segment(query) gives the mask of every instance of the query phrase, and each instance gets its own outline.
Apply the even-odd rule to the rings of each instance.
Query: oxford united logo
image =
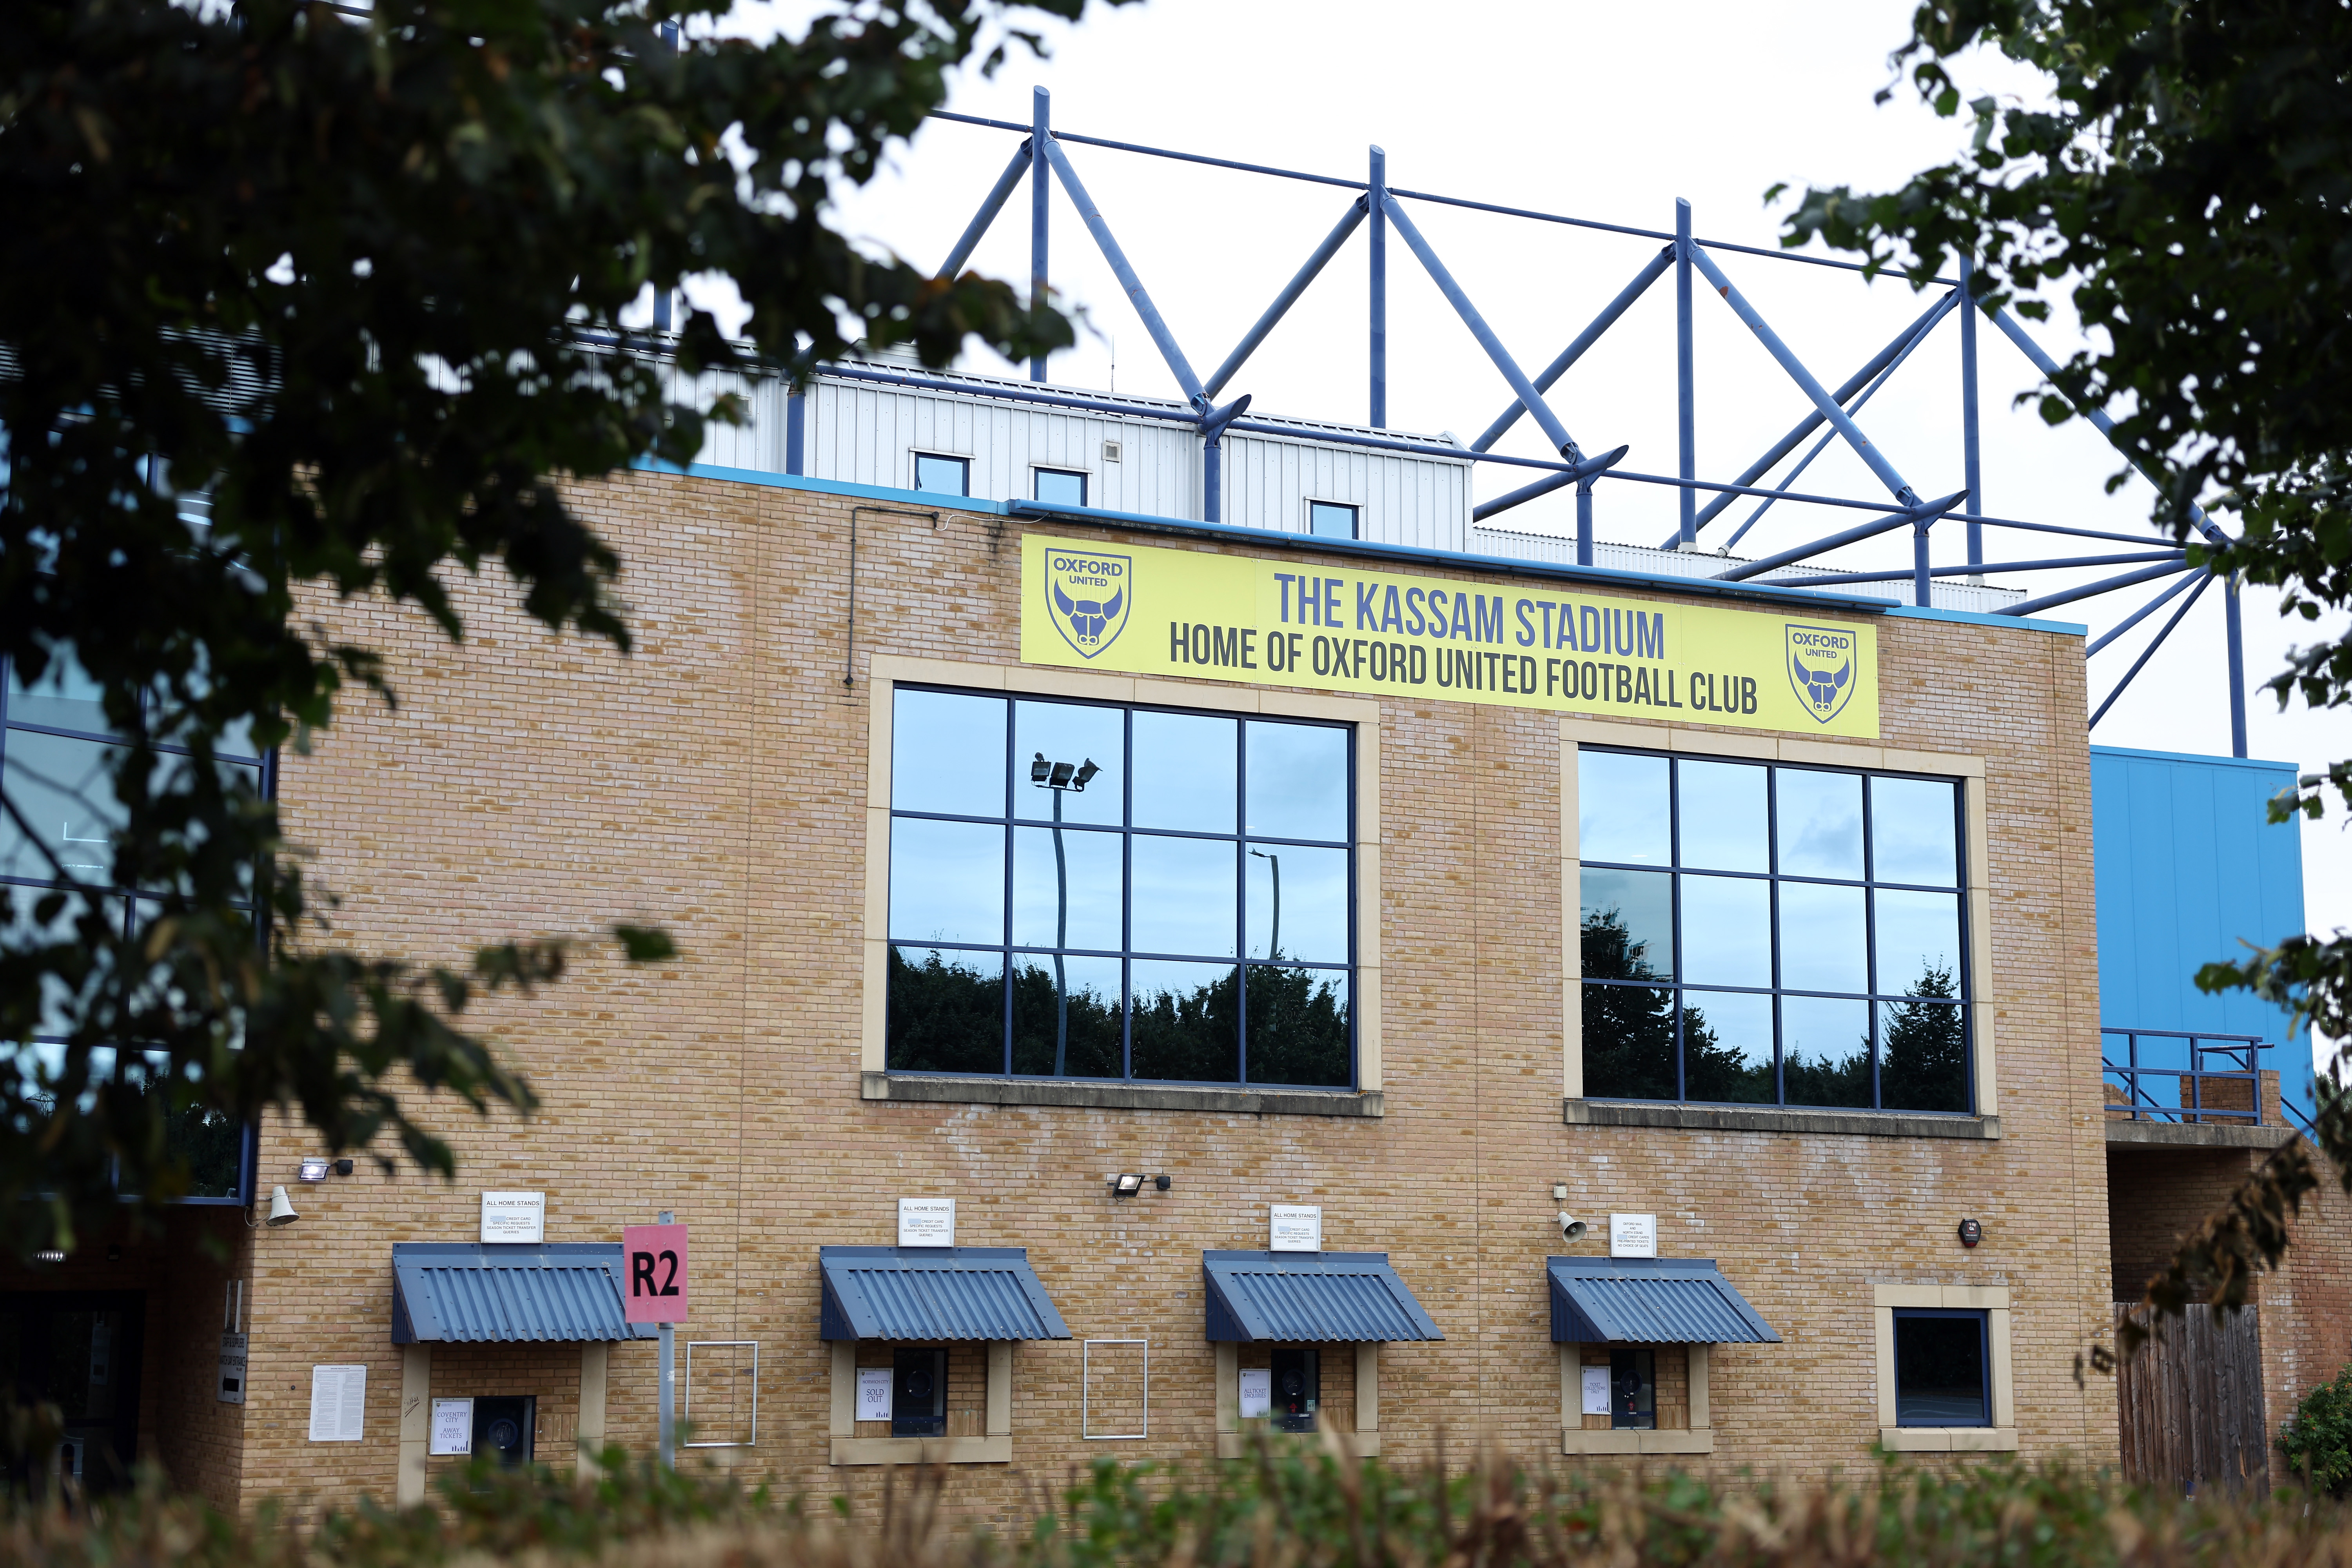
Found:
[[[1056,630],[1081,657],[1090,660],[1109,647],[1128,623],[1133,595],[1133,561],[1129,555],[1055,547],[1045,552],[1045,589]]]
[[[1842,627],[1787,624],[1785,629],[1790,683],[1806,711],[1819,722],[1826,725],[1843,710],[1853,694],[1858,664],[1857,634]]]

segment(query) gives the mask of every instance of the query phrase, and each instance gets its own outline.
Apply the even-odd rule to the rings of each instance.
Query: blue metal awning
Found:
[[[394,1245],[394,1297],[392,1338],[396,1344],[427,1342],[607,1342],[656,1337],[653,1325],[627,1323],[622,1300],[623,1249],[619,1243],[520,1244],[421,1243]]]
[[[1644,1259],[1554,1257],[1547,1259],[1555,1342],[1710,1343],[1780,1342],[1780,1338],[1708,1259]]]
[[[1321,1252],[1203,1251],[1202,1262],[1206,1286],[1206,1338],[1212,1342],[1366,1342],[1444,1340],[1444,1335],[1381,1252]]]
[[[821,1340],[1004,1341],[1068,1340],[1071,1334],[1021,1247],[822,1247],[819,1250],[823,1284],[820,1331]]]

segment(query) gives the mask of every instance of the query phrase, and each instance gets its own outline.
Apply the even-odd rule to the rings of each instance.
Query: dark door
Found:
[[[140,1359],[143,1325],[143,1295],[131,1292],[56,1292],[0,1295],[0,1380],[19,1405],[54,1405],[62,1421],[60,1472],[93,1492],[127,1488],[137,1450]]]

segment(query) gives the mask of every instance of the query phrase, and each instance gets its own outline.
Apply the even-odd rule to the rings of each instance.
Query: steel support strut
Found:
[[[1045,308],[1049,298],[1048,246],[1051,181],[1045,158],[1037,156],[1038,151],[1047,145],[1050,138],[1050,96],[1046,89],[1035,86],[1033,89],[1033,121],[1030,146],[1032,210],[1030,305],[1033,315]],[[1041,383],[1047,379],[1047,353],[1040,350],[1029,362],[1029,380]]]
[[[1977,341],[1977,313],[1973,295],[1973,259],[1968,251],[1959,254],[1961,398],[1964,479],[1971,498],[1971,511],[1981,513],[1985,509],[1981,482]],[[1982,524],[1972,521],[1966,524],[1967,561],[1973,566],[1983,563]]]
[[[1373,144],[1369,152],[1369,182],[1366,199],[1371,226],[1369,240],[1369,424],[1373,429],[1386,428],[1387,417],[1387,194],[1384,149]]]
[[[2126,634],[2142,620],[2198,581],[2185,574],[2117,625],[2087,645],[2084,651],[2086,658],[2096,654]]]
[[[1552,446],[1571,463],[1581,463],[1583,456],[1571,437],[1509,353],[1392,195],[1385,195],[1381,204],[1391,223],[1532,416]]]
[[[1048,135],[1039,142],[1043,152],[1129,299],[1188,401],[1199,407],[1208,401],[1202,386],[1132,267],[1060,146]]]
[[[1600,339],[1673,263],[1674,250],[1668,247],[1661,250],[1550,364],[1533,378],[1538,392],[1547,392]],[[1524,404],[1515,400],[1470,447],[1473,451],[1486,452],[1525,413]]]
[[[2241,600],[2242,582],[2239,574],[2232,572],[2224,586],[2225,628],[2233,757],[2244,758],[2249,755]]]
[[[2185,572],[2203,570],[2183,563],[2168,563],[2120,574],[2087,584],[2057,592],[1990,612],[1997,615],[2022,617],[2108,592]]]
[[[2055,570],[2158,561],[2186,564],[2179,551],[2165,551],[2124,555],[2049,559],[1930,568],[1930,576],[1940,578],[1979,574],[1992,574]],[[1772,580],[1774,585],[1823,585],[1855,583],[1904,581],[1914,577],[1915,569],[1844,572]]]
[[[1002,210],[1023,176],[1031,168],[1033,141],[1024,139],[936,274],[938,280],[949,280],[959,274]]]
[[[1908,507],[1822,538],[1715,574],[1714,580],[1725,582],[1745,581],[1800,562],[1812,555],[1924,521],[1929,522],[1956,507],[1966,496],[1965,490],[1933,500]]]
[[[1686,199],[1677,198],[1675,205],[1676,339],[1678,477],[1685,482],[1678,496],[1679,519],[1678,547],[1686,551],[1696,546],[1696,492],[1687,482],[1696,479],[1694,309],[1692,274],[1691,205]]]
[[[1252,400],[1250,395],[1244,395],[1225,405],[1206,412],[1199,422],[1203,442],[1203,521],[1213,523],[1222,522],[1222,439],[1226,428],[1248,408]]]
[[[2214,581],[2210,573],[2200,575],[2194,590],[2159,630],[2091,717],[2086,728],[2094,729],[2193,606],[2207,586]]]
[[[1918,507],[1919,500],[1910,485],[1874,445],[1706,254],[1703,247],[1690,247],[1691,263],[1703,273],[1772,356],[1809,396],[1818,409],[1899,501],[1907,507]]]
[[[1610,451],[1583,460],[1567,469],[1556,472],[1519,489],[1479,504],[1472,511],[1474,523],[1574,483],[1589,488],[1591,479],[1622,461],[1631,447],[1622,445]],[[1589,514],[1589,501],[1581,504]]]
[[[1368,203],[1360,197],[1347,211],[1321,244],[1203,384],[1203,393],[1213,398],[1227,384],[1365,218]]]

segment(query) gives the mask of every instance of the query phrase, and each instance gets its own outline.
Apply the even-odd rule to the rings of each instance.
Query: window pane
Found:
[[[104,884],[113,881],[110,832],[124,821],[105,762],[123,747],[15,730],[5,734],[5,760],[0,760],[0,784],[39,837],[28,841],[17,826],[14,814],[0,814],[0,875],[50,879],[55,874],[51,855],[75,878]]]
[[[1057,505],[1085,506],[1087,502],[1087,475],[1079,473],[1038,468],[1034,473],[1034,497],[1038,501]]]
[[[1985,1401],[1984,1320],[1976,1314],[1950,1316],[1917,1316],[1897,1313],[1894,1322],[1897,1423],[1902,1426],[1982,1427],[1990,1425]]]
[[[1345,971],[1251,965],[1246,972],[1247,1079],[1251,1083],[1345,1088],[1350,1081],[1350,1004],[1349,978]]]
[[[1585,867],[1580,871],[1581,973],[1588,978],[1607,979],[1671,978],[1675,973],[1670,874]]]
[[[1580,749],[1578,764],[1579,859],[1662,866],[1670,862],[1668,763],[1665,758],[1629,755]]]
[[[1684,992],[1683,1021],[1685,1098],[1695,1101],[1770,1103],[1778,1100],[1773,1055],[1772,997],[1766,994]]]
[[[56,943],[79,941],[82,921],[91,912],[82,899],[70,893],[61,894],[62,906],[54,919],[43,924],[35,919],[36,904],[49,894],[45,889],[25,887],[0,887],[0,942],[11,947],[30,943]],[[76,991],[57,974],[42,976],[41,1010],[34,1026],[36,1033],[53,1036],[66,1034],[71,1022],[68,1011]],[[95,900],[97,917],[115,935],[122,934],[126,901],[116,897]]]
[[[1348,963],[1349,956],[1347,850],[1277,846],[1251,846],[1246,859],[1248,956],[1260,959],[1285,958],[1310,963]]]
[[[1121,963],[1118,959],[1015,955],[1012,986],[1012,1071],[1016,1074],[1076,1078],[1119,1078],[1123,1074]]]
[[[114,733],[103,712],[101,687],[83,670],[68,648],[54,654],[41,679],[27,691],[22,680],[21,669],[11,661],[11,679],[6,699],[6,719],[13,723],[35,724],[105,734]]]
[[[1861,1001],[1786,996],[1780,999],[1783,1057],[1788,1104],[1866,1109],[1873,1103],[1869,1053],[1870,1004]]]
[[[1131,935],[1132,952],[1230,958],[1236,955],[1236,845],[1233,840],[1196,839],[1136,835],[1130,839],[1132,872]]]
[[[1879,1003],[1882,1050],[1881,1102],[1884,1109],[1959,1113],[1969,1110],[1966,1010],[1955,1003]]]
[[[1762,872],[1769,870],[1766,769],[1758,765],[1685,761],[1677,767],[1681,866],[1695,868]]]
[[[1874,864],[1874,880],[1948,887],[1958,886],[1956,787],[1948,782],[1882,778],[1870,780]]]
[[[901,817],[892,821],[890,935],[919,942],[999,944],[1003,941],[1005,829],[1000,826]]]
[[[1580,986],[1584,1090],[1588,1096],[1606,1099],[1673,1100],[1675,1096],[1674,994],[1666,989],[1588,983]]]
[[[1877,889],[1873,893],[1876,929],[1877,989],[1879,993],[1946,997],[1959,995],[1958,895]]]
[[[1868,971],[1864,892],[1860,888],[1782,881],[1779,886],[1781,985],[1790,990],[1862,992],[1867,989]]]
[[[889,1070],[995,1074],[1004,1071],[1003,959],[998,953],[929,950],[894,946],[889,949],[886,1060]]]
[[[1686,876],[1681,877],[1682,906],[1681,977],[1696,984],[1769,987],[1771,984],[1769,884],[1762,879]],[[1622,876],[1649,876],[1644,873],[1617,873]]]
[[[915,489],[960,496],[967,495],[968,462],[961,458],[918,454],[915,459]]]
[[[1355,506],[1326,502],[1309,502],[1310,531],[1315,536],[1351,539],[1357,536],[1358,510]]]
[[[1779,869],[1782,874],[1860,879],[1864,873],[1862,845],[1862,779],[1857,775],[1781,769],[1776,771],[1775,787],[1779,833]]]
[[[1237,721],[1223,718],[1137,710],[1131,714],[1133,739],[1133,826],[1230,834],[1236,830],[1239,729]]]
[[[1239,970],[1234,966],[1138,960],[1130,963],[1133,995],[1130,1026],[1133,1077],[1139,1079],[1236,1082],[1239,1076]]]
[[[1006,704],[1003,699],[901,689],[895,694],[892,748],[892,805],[895,809],[995,817],[1003,816],[1006,808],[1001,772],[1005,745]]]
[[[1122,946],[1123,883],[1123,837],[1114,832],[1024,827],[1014,829],[1012,942],[1015,945],[1118,952]],[[1062,851],[1057,863],[1056,837]]]
[[[1336,727],[1252,721],[1244,724],[1247,739],[1247,779],[1245,831],[1255,837],[1315,839],[1343,843],[1349,841],[1349,733]]]
[[[1051,820],[1058,794],[1062,821],[1118,826],[1124,821],[1125,714],[1122,709],[1018,700],[1013,705],[1015,732],[1012,763],[1013,815],[1023,819]],[[1041,754],[1048,763],[1066,763],[1077,766],[1091,760],[1098,768],[1084,789],[1055,790],[1038,786],[1033,776],[1034,761]]]

